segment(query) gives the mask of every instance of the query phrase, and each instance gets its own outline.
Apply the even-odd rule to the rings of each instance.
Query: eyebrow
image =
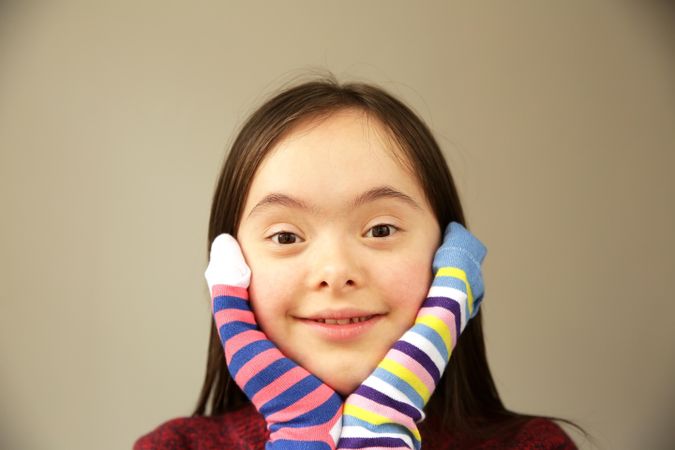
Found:
[[[361,206],[366,203],[372,202],[381,199],[396,199],[401,200],[413,208],[422,210],[422,207],[412,198],[406,194],[389,186],[380,186],[369,190],[361,194],[354,199],[351,206],[354,208]]]
[[[402,201],[412,208],[422,210],[422,207],[410,196],[389,186],[380,186],[369,190],[359,195],[352,200],[350,207],[355,208],[362,206],[367,203],[382,199],[393,199]],[[267,195],[262,199],[253,207],[248,215],[249,217],[253,214],[272,206],[281,206],[315,212],[319,211],[317,207],[310,205],[303,201],[286,194],[280,193],[272,193]]]

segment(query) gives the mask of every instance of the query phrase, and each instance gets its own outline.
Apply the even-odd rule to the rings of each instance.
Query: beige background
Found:
[[[207,224],[212,192],[227,144],[241,121],[269,92],[310,69],[329,68],[341,79],[374,80],[409,102],[432,127],[442,145],[458,183],[472,230],[487,244],[485,316],[488,352],[493,372],[506,405],[519,411],[563,416],[578,422],[595,436],[598,449],[666,448],[675,442],[672,426],[675,415],[675,238],[675,36],[672,10],[664,2],[542,1],[505,2],[299,1],[287,2],[16,2],[0,6],[0,297],[0,448],[28,450],[122,449],[167,419],[190,414],[201,386],[210,320],[205,282]],[[595,448],[574,433],[581,448]]]

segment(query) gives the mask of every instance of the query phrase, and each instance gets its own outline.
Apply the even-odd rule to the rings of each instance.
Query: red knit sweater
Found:
[[[226,449],[247,450],[255,450],[264,449],[268,436],[264,420],[250,404],[242,409],[219,416],[199,416],[173,419],[166,422],[147,434],[138,439],[134,446],[134,450],[222,450]],[[476,443],[460,442],[447,432],[433,432],[424,426],[426,421],[419,426],[422,437],[423,449],[434,450],[469,449],[567,450],[578,449],[570,438],[556,423],[546,419],[540,418],[528,421],[512,436],[494,438]]]

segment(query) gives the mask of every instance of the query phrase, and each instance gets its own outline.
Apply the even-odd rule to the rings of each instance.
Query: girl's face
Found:
[[[342,110],[325,119],[303,122],[278,142],[256,172],[245,205],[237,237],[252,272],[250,297],[259,325],[281,351],[343,395],[351,393],[375,368],[395,341],[411,326],[430,285],[432,258],[440,242],[440,229],[418,181],[396,158],[380,124],[357,110]]]

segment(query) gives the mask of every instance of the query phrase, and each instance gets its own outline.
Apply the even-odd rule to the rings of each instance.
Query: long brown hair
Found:
[[[248,118],[237,136],[221,171],[212,204],[207,243],[207,258],[212,241],[222,232],[235,235],[251,181],[261,162],[279,139],[302,120],[327,115],[346,108],[357,108],[384,125],[420,182],[442,231],[452,220],[467,225],[453,179],[439,147],[430,130],[407,106],[379,87],[362,83],[339,84],[333,76],[325,76],[284,90],[267,101]],[[487,362],[482,326],[482,312],[469,322],[460,337],[445,372],[426,409],[427,414],[440,418],[444,427],[456,433],[484,437],[509,430],[514,431],[520,424],[534,416],[515,413],[505,408],[499,396]],[[234,410],[249,402],[247,398],[230,377],[218,333],[212,320],[205,380],[194,415],[205,415],[210,397],[210,414],[215,415]]]

